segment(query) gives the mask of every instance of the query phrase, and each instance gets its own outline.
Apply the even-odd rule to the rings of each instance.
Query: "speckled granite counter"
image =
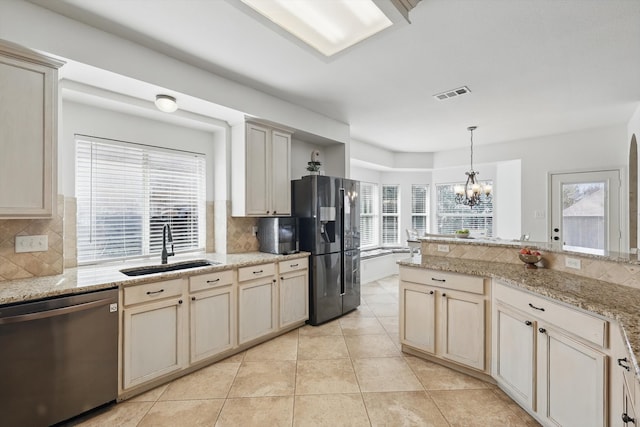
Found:
[[[206,259],[219,264],[170,272],[150,274],[142,276],[132,277],[127,276],[118,270],[126,268],[160,264],[159,257],[143,260],[115,262],[98,266],[89,266],[67,269],[59,275],[24,279],[0,282],[0,305],[57,296],[74,294],[118,287],[178,278],[187,275],[201,274],[270,262],[306,257],[310,254],[305,252],[288,255],[276,255],[258,252],[237,254],[227,254],[207,253],[182,255],[169,258],[171,263],[195,259]]]
[[[583,309],[617,321],[625,338],[637,378],[640,380],[640,369],[636,355],[640,355],[640,290],[629,287],[552,270],[544,269],[526,270],[523,265],[444,257],[425,256],[409,258],[398,262],[401,266],[416,267],[500,279],[509,284]]]

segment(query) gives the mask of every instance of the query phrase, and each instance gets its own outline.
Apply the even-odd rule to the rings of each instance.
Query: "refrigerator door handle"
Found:
[[[345,262],[344,258],[345,244],[345,214],[344,205],[345,191],[344,187],[339,189],[340,199],[339,207],[340,229],[340,295],[342,296],[346,294],[345,285]]]

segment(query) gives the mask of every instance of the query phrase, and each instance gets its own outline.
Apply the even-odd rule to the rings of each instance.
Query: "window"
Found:
[[[417,231],[419,236],[423,236],[428,230],[429,197],[429,185],[412,184],[412,199],[411,204],[412,208],[411,215],[411,228]]]
[[[493,205],[491,199],[487,201],[483,196],[481,203],[471,208],[467,206],[456,203],[455,198],[454,186],[459,185],[464,185],[464,183],[457,183],[453,184],[440,184],[436,185],[437,199],[437,221],[438,233],[443,234],[453,234],[456,230],[463,229],[469,229],[472,234],[480,235],[488,237],[493,237]],[[492,184],[492,181],[487,181],[487,184]]]
[[[382,185],[382,245],[395,245],[399,243],[399,185]]]
[[[360,184],[360,227],[361,231],[360,238],[361,247],[370,247],[378,245],[378,188],[377,184],[362,182]]]
[[[76,136],[76,190],[78,214],[77,219],[77,245],[78,263],[84,263],[157,254],[161,253],[163,225],[168,223],[171,227],[175,251],[204,250],[205,218],[205,155],[82,136]]]

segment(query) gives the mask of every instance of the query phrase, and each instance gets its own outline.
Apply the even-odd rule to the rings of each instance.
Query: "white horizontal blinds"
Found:
[[[165,223],[171,224],[175,250],[190,250],[201,249],[203,245],[205,190],[205,159],[202,155],[87,137],[78,137],[76,144],[76,192],[78,209],[77,222],[77,251],[79,263],[85,263],[160,253],[162,244],[162,228]]]
[[[411,202],[412,210],[411,214],[412,216],[411,222],[412,220],[411,228],[417,231],[419,236],[423,236],[428,230],[429,195],[429,186],[420,184],[412,184],[412,198]]]
[[[382,245],[399,244],[399,185],[382,185]]]
[[[493,236],[493,204],[492,200],[487,200],[483,194],[481,203],[471,208],[462,204],[457,204],[455,200],[455,194],[454,187],[457,185],[464,185],[464,183],[455,183],[453,184],[440,184],[436,185],[437,200],[437,221],[438,233],[443,234],[453,234],[457,230],[464,229],[468,229],[472,234],[485,236],[489,237]],[[487,181],[486,184],[493,185],[492,181]]]
[[[377,185],[372,183],[362,182],[360,184],[360,239],[361,247],[367,247],[376,246],[378,243],[377,208],[378,204],[377,189]]]

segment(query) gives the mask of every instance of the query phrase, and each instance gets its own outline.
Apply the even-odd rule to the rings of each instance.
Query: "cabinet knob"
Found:
[[[433,290],[428,293],[432,295],[434,294],[434,291]]]
[[[538,329],[540,333],[545,333],[547,332],[545,328],[540,328]]]
[[[183,302],[183,301],[181,298],[178,302],[178,304],[182,304]]]
[[[531,326],[532,324],[532,322],[528,320],[524,322],[526,324],[524,325]]]
[[[273,279],[272,282],[275,283],[276,283],[276,279]]]
[[[444,293],[443,292],[442,297],[446,297],[446,293]]]
[[[273,215],[276,215],[278,213],[275,211],[273,211]]]
[[[195,301],[196,299],[195,295],[194,297],[193,295],[191,298],[192,301]]]
[[[622,421],[626,424],[630,423],[635,424],[635,419],[631,417],[626,413],[623,413],[622,416]]]
[[[270,212],[271,211],[266,211],[266,214],[269,214]]]
[[[630,366],[624,363],[628,363],[629,362],[627,358],[626,357],[624,358],[617,359],[617,362],[619,366],[627,370],[628,371],[630,371]]]

